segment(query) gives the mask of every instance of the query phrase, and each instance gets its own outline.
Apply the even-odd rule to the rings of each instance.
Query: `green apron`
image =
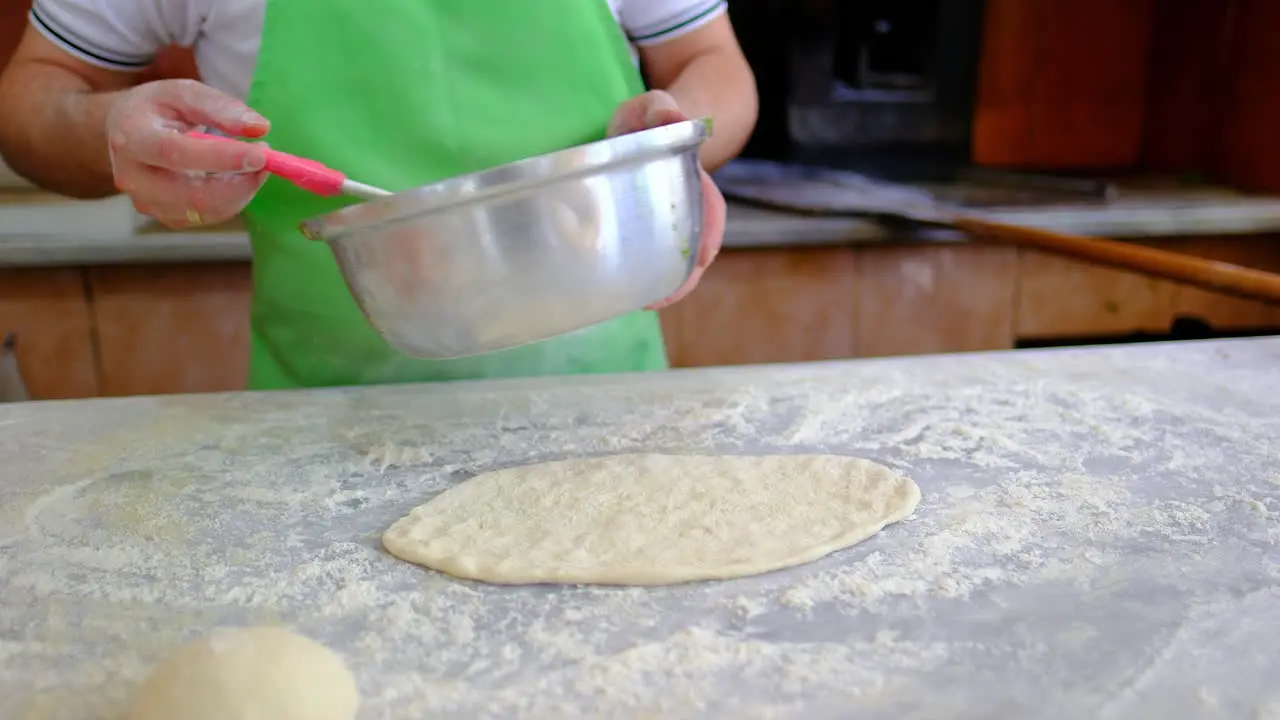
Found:
[[[319,160],[373,186],[402,190],[602,138],[616,106],[645,89],[628,44],[604,0],[270,0],[249,104],[273,122],[268,142],[276,149]],[[666,356],[656,313],[641,311],[557,338],[483,356],[442,361],[413,359],[391,348],[369,324],[351,296],[328,247],[302,237],[298,222],[339,208],[352,201],[317,197],[273,176],[244,213],[252,238],[254,286],[250,388],[262,389],[556,374],[640,371],[666,368]]]

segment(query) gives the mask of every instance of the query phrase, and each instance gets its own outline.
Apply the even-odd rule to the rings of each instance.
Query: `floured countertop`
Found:
[[[0,405],[0,718],[109,718],[156,661],[178,644],[222,624],[285,623],[341,652],[357,676],[364,701],[361,718],[479,717],[1256,718],[1280,716],[1280,339],[916,358],[648,374],[318,391]],[[509,588],[456,581],[392,558],[379,546],[382,529],[442,489],[485,470],[557,458],[634,451],[725,453],[829,452],[869,457],[912,476],[924,495],[915,515],[866,542],[808,565],[754,578],[662,588]]]

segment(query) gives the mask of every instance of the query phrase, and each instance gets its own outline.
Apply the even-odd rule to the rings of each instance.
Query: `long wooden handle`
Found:
[[[1205,259],[1127,242],[1066,234],[1040,229],[998,223],[971,217],[959,217],[950,223],[975,238],[1042,250],[1160,277],[1231,295],[1280,303],[1280,275],[1233,264]]]

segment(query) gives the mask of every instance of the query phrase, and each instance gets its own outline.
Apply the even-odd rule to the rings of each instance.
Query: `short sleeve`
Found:
[[[205,6],[217,0],[34,0],[30,16],[32,25],[54,43],[76,56],[92,64],[109,69],[128,71],[140,70],[148,66],[160,50],[169,44],[192,45],[198,37],[207,11]]]
[[[659,44],[699,28],[727,11],[726,0],[619,0],[619,21],[633,44],[639,47]]]

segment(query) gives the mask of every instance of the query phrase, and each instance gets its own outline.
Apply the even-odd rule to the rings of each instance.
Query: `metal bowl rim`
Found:
[[[506,195],[560,182],[657,156],[674,156],[701,145],[711,134],[711,119],[701,118],[662,126],[592,142],[428,184],[397,193],[385,198],[360,203],[304,221],[299,226],[305,236],[312,240],[328,242],[338,241],[345,235],[371,227],[415,218]],[[484,187],[493,175],[527,174],[528,179],[498,183]],[[484,190],[467,192],[477,184]]]

